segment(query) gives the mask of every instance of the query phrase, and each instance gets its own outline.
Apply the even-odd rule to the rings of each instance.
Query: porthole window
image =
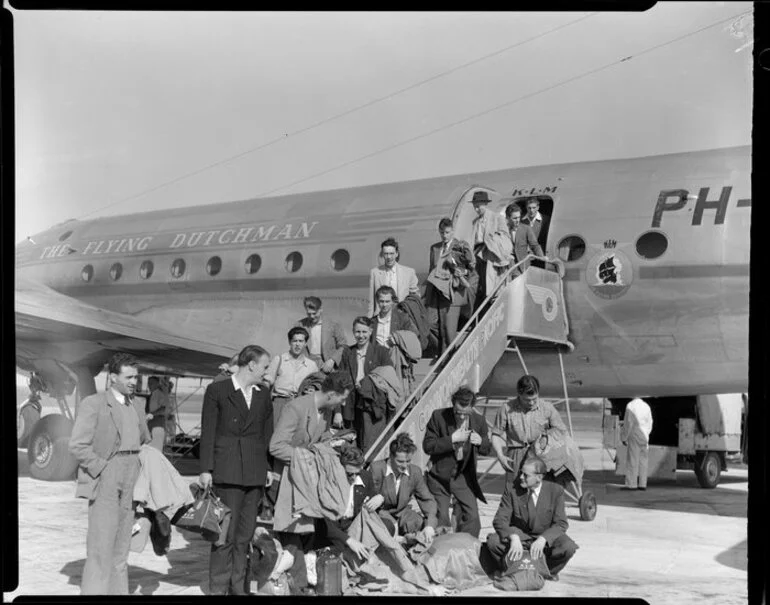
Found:
[[[179,278],[183,276],[185,272],[186,268],[186,264],[184,260],[180,258],[174,260],[170,268],[171,274],[174,278]]]
[[[110,277],[113,281],[117,281],[121,278],[122,274],[123,268],[121,263],[117,262],[112,265],[109,273]]]
[[[579,260],[585,254],[586,246],[585,241],[580,236],[570,235],[561,240],[558,245],[558,257],[565,262],[570,262]]]
[[[222,259],[218,256],[212,256],[208,261],[206,266],[206,270],[209,275],[214,276],[218,274],[221,270],[222,264]]]
[[[89,264],[84,266],[81,272],[81,277],[84,282],[89,282],[92,280],[94,271],[92,265]]]
[[[66,240],[72,235],[72,231],[70,230],[69,230],[60,235],[59,240],[59,241],[63,241],[62,242]]]
[[[663,233],[655,231],[650,231],[640,236],[636,242],[636,252],[641,257],[649,260],[658,258],[666,252],[668,245],[668,239]]]
[[[293,252],[286,256],[286,269],[289,273],[293,273],[299,271],[302,266],[303,262],[303,258],[300,252]]]
[[[331,259],[331,265],[334,271],[341,271],[347,268],[350,260],[350,255],[348,251],[343,249],[338,249],[332,254]]]
[[[141,263],[140,269],[140,277],[143,279],[148,279],[152,276],[154,269],[154,263],[150,260],[146,260]]]
[[[260,270],[261,266],[261,257],[257,254],[252,254],[246,259],[245,264],[245,269],[246,273],[251,275],[255,274]]]

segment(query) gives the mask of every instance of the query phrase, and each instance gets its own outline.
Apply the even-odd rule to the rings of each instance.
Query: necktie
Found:
[[[534,491],[529,489],[529,494],[528,498],[527,507],[530,525],[533,526],[536,515],[536,506],[534,498]]]

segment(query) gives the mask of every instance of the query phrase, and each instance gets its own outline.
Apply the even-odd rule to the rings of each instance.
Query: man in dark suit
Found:
[[[521,221],[521,208],[517,203],[512,203],[507,206],[505,213],[514,252],[512,263],[513,264],[523,261],[530,253],[539,256],[544,256],[543,251],[532,228]],[[519,266],[514,273],[513,277],[520,275],[525,271],[529,264],[528,262]]]
[[[455,239],[452,220],[447,216],[440,220],[438,228],[441,241],[430,246],[429,273],[425,299],[429,315],[431,338],[440,356],[456,336],[461,312],[465,308],[469,309],[468,317],[472,314],[475,303],[476,291],[478,287],[479,277],[475,270],[476,260],[470,245],[466,241]]]
[[[540,213],[539,209],[540,203],[537,197],[528,199],[526,204],[527,214],[522,220],[524,224],[529,225],[542,249],[545,250],[548,231],[550,220],[550,216]]]
[[[519,484],[512,482],[507,484],[493,522],[495,533],[489,534],[486,544],[497,567],[504,570],[514,561],[520,559],[525,548],[529,549],[530,555],[535,560],[543,555],[553,580],[558,581],[558,574],[572,557],[578,547],[566,534],[568,523],[565,511],[564,490],[560,485],[549,481],[544,482],[543,477],[547,470],[542,459],[532,456],[523,463]]]
[[[69,444],[70,452],[78,461],[76,497],[88,498],[87,556],[81,579],[81,594],[128,594],[128,579],[127,564],[135,506],[132,496],[140,469],[138,453],[142,444],[149,442],[151,438],[145,419],[144,403],[134,402],[133,397],[137,382],[137,360],[129,354],[119,353],[110,358],[107,369],[111,385],[104,393],[98,393],[85,398],[79,404]]]
[[[408,330],[418,334],[417,329],[412,320],[407,314],[396,307],[397,300],[395,290],[389,286],[380,286],[375,294],[378,308],[378,313],[371,318],[372,340],[388,349],[392,345],[391,336],[394,332],[401,330]]]
[[[268,450],[273,428],[272,407],[268,388],[256,386],[261,382],[270,362],[270,356],[266,350],[256,345],[248,345],[238,355],[238,371],[230,379],[210,384],[205,391],[202,412],[200,451],[201,473],[198,482],[205,488],[213,484],[215,492],[231,510],[232,516],[225,544],[221,546],[211,545],[209,580],[211,594],[246,594],[245,582],[248,547],[256,527],[257,507],[263,495],[265,485],[273,482],[268,472],[271,466]]]
[[[472,409],[476,401],[476,395],[470,388],[462,386],[452,396],[452,407],[435,410],[428,423],[423,441],[423,451],[430,455],[431,467],[426,476],[427,485],[438,505],[438,525],[450,525],[449,511],[450,497],[454,496],[460,509],[460,517],[457,532],[466,532],[478,537],[481,527],[476,499],[487,502],[477,480],[477,454],[487,455],[491,450],[486,419]]]
[[[370,502],[388,527],[393,533],[397,526],[399,534],[414,533],[424,529],[429,538],[434,535],[437,524],[437,504],[424,479],[422,470],[411,462],[416,446],[407,433],[400,433],[390,444],[390,456],[388,460],[379,460],[372,463],[370,470],[376,494]],[[422,514],[414,510],[409,504],[413,496],[417,502]]]
[[[372,322],[368,317],[360,316],[353,321],[353,329],[355,344],[347,347],[343,352],[340,371],[348,375],[351,379],[354,385],[358,386],[363,378],[369,374],[374,368],[392,364],[388,350],[371,339],[372,331]],[[350,428],[355,427],[358,434],[358,443],[362,443],[362,435],[371,420],[357,404],[360,397],[359,393],[355,390],[349,394],[347,403],[342,410],[342,415],[345,427]]]
[[[307,296],[303,302],[307,316],[297,321],[296,326],[305,328],[309,332],[308,349],[308,356],[316,362],[319,368],[328,374],[339,367],[343,351],[347,344],[344,332],[340,324],[327,318],[323,318],[322,300],[315,296]]]
[[[363,507],[374,512],[372,500],[376,495],[371,474],[363,469],[364,459],[362,451],[355,447],[348,447],[341,452],[340,461],[346,473],[350,487],[348,506],[346,511],[338,521],[326,518],[316,520],[315,548],[321,548],[329,546],[340,556],[347,548],[358,557],[365,560],[371,555],[371,551],[359,541],[348,536],[347,532],[352,523]]]

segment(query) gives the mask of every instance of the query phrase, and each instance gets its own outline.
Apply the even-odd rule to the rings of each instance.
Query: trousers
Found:
[[[439,299],[437,306],[428,306],[428,314],[431,333],[430,336],[436,343],[438,353],[440,356],[451,343],[457,334],[460,315],[463,305],[451,305],[450,301],[436,294],[434,297]]]
[[[646,487],[647,483],[649,442],[634,438],[633,436],[628,438],[626,454],[625,477],[625,485],[632,488],[641,487]]]
[[[264,486],[246,486],[227,484],[213,484],[214,492],[231,509],[231,518],[225,543],[221,546],[211,545],[209,577],[210,594],[224,594],[245,595],[248,548],[256,528],[257,507],[264,490]]]
[[[574,555],[578,547],[576,543],[570,538],[565,533],[556,538],[552,544],[548,545],[544,548],[544,553],[547,566],[551,574],[557,574],[565,567],[567,563]],[[505,570],[507,566],[505,558],[509,548],[509,543],[502,541],[497,533],[495,532],[488,535],[486,542],[487,547],[492,556],[493,561],[500,570]],[[525,549],[529,549],[532,543],[538,536],[529,536],[521,539],[522,544]]]
[[[451,496],[455,496],[456,504],[460,509],[457,531],[468,533],[478,538],[481,528],[477,500],[467,483],[466,477],[462,473],[448,481],[436,477],[430,473],[425,473],[425,479],[429,490],[436,500],[438,507],[438,526],[451,526],[449,511]]]
[[[140,470],[138,454],[112,457],[101,473],[94,498],[89,501],[87,538],[86,543],[87,555],[81,583],[81,594],[88,595],[95,594],[128,595],[128,585],[127,562],[136,505],[133,499],[133,492]]]

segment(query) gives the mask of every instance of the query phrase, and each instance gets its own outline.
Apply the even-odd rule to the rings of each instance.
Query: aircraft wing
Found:
[[[145,369],[184,376],[212,376],[217,373],[217,366],[234,354],[231,349],[208,342],[201,342],[147,323],[129,315],[100,308],[77,300],[36,282],[17,278],[15,295],[16,343],[17,365],[24,369],[33,370],[37,359],[57,359],[71,366],[85,366],[99,370],[114,352],[127,352],[135,355]]]

